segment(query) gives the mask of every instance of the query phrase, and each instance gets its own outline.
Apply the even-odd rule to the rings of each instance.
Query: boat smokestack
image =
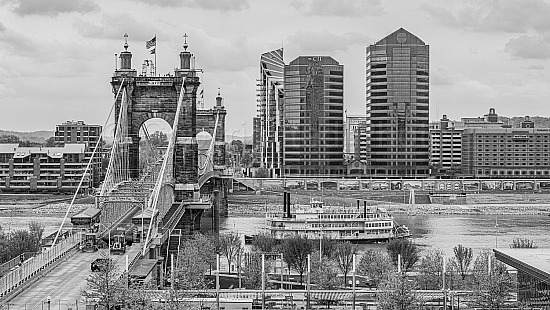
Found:
[[[287,218],[291,218],[291,207],[290,196],[290,192],[287,192],[287,200],[286,198],[287,205],[286,209],[287,213]]]
[[[367,217],[367,201],[364,201],[364,208],[363,213],[365,220]]]
[[[360,206],[360,201],[361,200],[357,199],[357,210],[359,210]]]
[[[284,191],[283,194],[283,218],[285,218],[287,213],[287,191]]]

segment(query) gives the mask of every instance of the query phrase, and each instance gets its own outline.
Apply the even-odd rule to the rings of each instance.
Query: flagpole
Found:
[[[155,36],[155,52],[154,56],[155,62],[155,76],[159,76],[157,74],[158,65],[157,61],[157,57],[158,47],[156,43],[157,43],[158,39],[156,33]]]

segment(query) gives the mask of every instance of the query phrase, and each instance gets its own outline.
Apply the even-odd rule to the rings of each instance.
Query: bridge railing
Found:
[[[0,297],[2,297],[17,287],[33,277],[39,272],[66,254],[71,250],[80,244],[82,238],[81,233],[76,233],[59,242],[48,250],[22,263],[21,266],[5,274],[0,280]]]

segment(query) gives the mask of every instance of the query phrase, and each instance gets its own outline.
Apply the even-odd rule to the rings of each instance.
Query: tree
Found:
[[[205,257],[205,253],[201,250],[203,246],[197,238],[191,238],[184,241],[180,247],[175,268],[176,269],[171,271],[174,273],[174,280],[173,287],[177,290],[204,290],[208,287],[208,283],[206,282],[205,275],[210,266],[209,257]]]
[[[329,258],[323,257],[320,259],[318,251],[311,254],[311,282],[317,285],[317,289],[326,290],[332,290],[336,289],[342,285],[341,278],[338,277],[338,267],[337,263],[333,260]]]
[[[152,145],[156,147],[163,147],[168,145],[168,138],[166,134],[164,132],[156,130],[152,135],[151,133],[150,138],[149,140]]]
[[[87,279],[87,289],[82,291],[81,293],[83,297],[97,301],[97,304],[104,307],[104,309],[112,309],[114,306],[119,305],[123,302],[123,298],[125,294],[125,287],[118,277],[120,276],[115,261],[109,257],[106,253],[101,253],[101,267],[99,271],[91,274]]]
[[[252,251],[257,252],[273,252],[277,245],[277,240],[269,233],[265,232],[261,232],[255,236],[254,237],[252,241]]]
[[[294,235],[284,240],[281,246],[281,251],[283,254],[283,258],[285,262],[289,266],[299,272],[300,276],[300,283],[303,283],[303,275],[307,268],[307,256],[312,253],[313,246],[311,241],[308,239],[299,235]]]
[[[395,269],[395,268],[387,252],[379,251],[381,250],[368,249],[362,256],[357,267],[358,274],[368,277],[373,285],[378,287],[382,281],[383,283],[387,278]]]
[[[323,257],[332,258],[333,258],[336,252],[337,246],[340,243],[336,241],[336,240],[329,237],[324,236],[320,239],[319,240],[320,244],[316,245],[315,248],[318,249],[321,247],[322,255]]]
[[[527,238],[520,237],[515,237],[510,245],[511,248],[537,248],[538,246],[531,240]]]
[[[55,137],[53,136],[48,138],[47,138],[44,145],[46,147],[55,147],[56,145],[55,141]]]
[[[344,274],[344,281],[347,286],[347,282],[348,284],[347,277],[348,273],[352,270],[353,266],[353,257],[357,252],[357,247],[349,242],[343,242],[345,243],[340,243],[336,245],[336,250],[334,256],[337,262],[341,272]]]
[[[234,153],[241,155],[244,149],[244,143],[240,140],[232,140],[230,144],[233,152]]]
[[[509,303],[510,294],[514,288],[514,283],[511,275],[508,273],[506,265],[496,260],[491,250],[483,250],[476,258],[474,263],[473,278],[473,297],[475,305],[479,308],[488,309],[500,309]]]
[[[377,309],[384,310],[408,310],[420,308],[421,300],[415,292],[417,287],[415,282],[408,279],[404,273],[393,273],[387,277],[389,278],[381,283],[380,292],[377,296],[378,300],[378,304]]]
[[[436,290],[442,288],[443,270],[443,266],[444,254],[442,250],[438,249],[432,249],[426,253],[426,255],[422,257],[419,268],[420,272],[418,279],[418,284],[420,288],[427,290]]]
[[[42,225],[37,222],[30,222],[28,230],[17,230],[5,233],[0,226],[0,263],[3,263],[24,253],[31,252],[35,253],[41,251],[41,242],[44,229],[43,229]]]
[[[454,247],[453,251],[454,251],[453,263],[456,267],[462,280],[465,281],[466,277],[470,271],[470,266],[473,258],[472,249],[463,246],[460,244]]]
[[[404,272],[410,269],[416,264],[419,259],[419,250],[417,246],[410,240],[406,239],[393,239],[387,246],[387,251],[395,266],[397,266],[399,254],[401,257],[401,267]]]
[[[269,169],[261,167],[255,171],[254,176],[256,178],[268,178],[270,177],[270,173]]]
[[[20,138],[18,136],[14,135],[1,135],[0,138],[0,143],[11,143],[16,144],[20,142]]]
[[[229,273],[231,273],[231,268],[232,264],[236,258],[236,256],[240,254],[243,251],[241,239],[238,235],[233,233],[225,234],[220,236],[219,242],[220,248],[220,252],[227,258],[229,267]]]
[[[243,278],[244,286],[249,289],[261,289],[262,283],[262,264],[261,260],[262,254],[255,252],[250,253],[246,253],[244,260],[243,269]],[[264,280],[267,287],[268,283],[268,274],[270,270],[270,265],[266,261],[264,267]]]

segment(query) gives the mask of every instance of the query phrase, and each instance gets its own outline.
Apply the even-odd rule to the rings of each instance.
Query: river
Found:
[[[550,217],[539,215],[489,215],[425,214],[413,216],[401,214],[394,214],[395,219],[399,224],[405,225],[410,229],[414,242],[424,250],[430,248],[438,248],[442,250],[448,255],[452,255],[454,247],[459,244],[472,248],[475,252],[486,248],[503,247],[509,247],[515,237],[525,237],[531,239],[541,248],[550,248]],[[221,220],[222,231],[234,231],[241,234],[253,234],[261,231],[264,225],[264,217],[232,217]],[[364,249],[372,247],[379,248],[385,246],[380,244],[362,244],[359,249]]]
[[[469,215],[447,214],[425,214],[412,216],[403,214],[394,214],[394,218],[399,224],[407,226],[411,231],[414,242],[424,250],[430,248],[439,248],[451,256],[453,247],[459,244],[477,250],[498,247],[508,247],[514,237],[525,237],[531,239],[541,248],[550,248],[550,216],[536,215]],[[39,214],[31,216],[0,216],[0,224],[5,230],[20,229],[26,228],[31,221],[38,221],[44,225],[46,235],[55,231],[61,222],[63,215],[46,215]],[[260,232],[264,225],[264,217],[250,217],[237,216],[221,219],[221,232],[228,231],[250,235]],[[360,245],[360,249],[365,249],[371,247],[384,247],[383,243]],[[203,229],[207,230],[211,222],[211,218],[203,218]]]

